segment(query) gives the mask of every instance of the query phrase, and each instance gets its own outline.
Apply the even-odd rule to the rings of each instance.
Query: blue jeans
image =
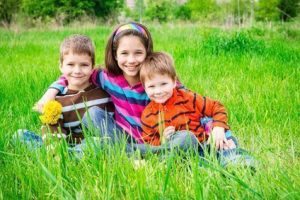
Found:
[[[108,114],[103,110],[97,107],[92,107],[88,109],[86,114],[83,118],[83,124],[90,130],[96,130],[96,133],[101,137],[107,137],[114,143],[120,142],[121,138],[125,138],[126,142],[127,142],[126,147],[126,152],[130,155],[136,153],[134,152],[139,152],[143,156],[148,153],[152,153],[157,154],[168,151],[175,150],[183,151],[185,152],[191,149],[197,149],[198,141],[194,134],[188,131],[179,131],[174,134],[165,144],[158,146],[154,146],[147,144],[138,144],[125,132],[116,124],[114,119],[112,115]]]
[[[113,117],[113,113],[106,112],[106,111],[96,106],[93,106],[88,109],[84,115],[82,119],[82,124],[95,136],[100,137],[102,141],[106,140],[110,143],[114,143],[120,140],[122,136],[122,131],[120,127],[116,124],[114,119]]]
[[[100,145],[110,143],[112,144],[121,139],[121,133],[120,128],[117,127],[112,113],[107,112],[95,106],[88,109],[85,113],[82,119],[83,129],[87,128],[86,129],[95,136],[99,137]],[[14,140],[17,140],[24,144],[31,150],[38,149],[43,145],[43,141],[41,136],[31,131],[24,129],[19,129],[14,136]],[[79,144],[73,145],[68,147],[68,151],[81,157],[82,157],[84,148],[86,148],[86,143],[85,139]]]
[[[41,148],[44,144],[44,143],[41,136],[33,132],[26,129],[20,129],[14,134],[13,139],[15,143],[19,142],[25,145],[28,149],[32,151]],[[73,146],[69,146],[68,148],[68,152],[73,155],[74,155],[79,158],[81,158],[83,155],[83,151],[84,140],[82,141],[83,143],[81,144],[77,144]]]
[[[222,150],[218,150],[216,151],[216,155],[218,159],[221,166],[225,167],[229,165],[242,165],[250,167],[255,167],[257,161],[245,150],[239,147],[238,143],[236,138],[232,136],[232,134],[230,130],[226,130],[225,135],[227,140],[232,140],[234,143],[236,147],[232,149]],[[199,146],[198,150],[200,157],[204,158],[205,154],[205,152],[211,153],[211,147],[206,142],[202,142]],[[212,123],[213,119],[209,117],[206,117],[201,119],[201,125],[207,130],[211,128],[209,127]]]
[[[127,144],[126,150],[130,155],[130,153],[134,153],[135,151],[139,151],[142,157],[149,153],[155,154],[159,154],[173,151],[177,153],[183,152],[185,153],[189,152],[194,154],[197,150],[198,145],[198,141],[194,134],[192,132],[188,131],[178,131],[173,135],[172,135],[170,139],[163,144],[159,146],[153,146],[149,144],[141,144],[131,143]]]

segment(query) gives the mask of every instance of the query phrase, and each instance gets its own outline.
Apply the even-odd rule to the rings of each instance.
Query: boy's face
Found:
[[[93,70],[92,61],[90,56],[86,54],[75,54],[71,52],[68,54],[63,56],[63,61],[61,64],[60,69],[63,75],[64,75],[68,82],[68,88],[74,90],[82,90],[89,86],[90,84],[89,79],[91,75]]]
[[[144,82],[144,84],[145,90],[149,98],[157,103],[164,103],[171,97],[173,93],[173,89],[176,87],[176,83],[169,75],[165,74],[154,74],[150,79],[147,77]]]

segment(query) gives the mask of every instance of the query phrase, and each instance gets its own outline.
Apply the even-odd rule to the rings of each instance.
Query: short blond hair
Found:
[[[84,35],[74,34],[76,35],[72,35],[64,39],[65,40],[61,43],[60,50],[60,61],[61,65],[63,63],[64,55],[66,55],[70,53],[71,52],[77,54],[85,54],[91,57],[92,65],[93,67],[95,64],[95,49],[92,40],[88,37]]]
[[[144,86],[146,78],[151,79],[155,74],[168,75],[171,79],[176,80],[176,72],[175,70],[173,58],[168,54],[164,52],[153,52],[152,54],[148,55],[144,62],[141,65],[140,74],[140,78],[141,82]]]

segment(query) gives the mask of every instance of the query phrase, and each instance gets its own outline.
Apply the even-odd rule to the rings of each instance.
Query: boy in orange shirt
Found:
[[[140,73],[140,78],[145,90],[151,101],[144,110],[141,117],[143,133],[143,138],[145,142],[154,146],[160,146],[164,143],[174,143],[173,138],[178,137],[177,134],[184,132],[188,134],[196,136],[199,143],[201,154],[203,154],[204,147],[211,143],[215,144],[220,161],[223,166],[227,165],[229,160],[237,163],[241,156],[237,150],[237,142],[235,138],[231,136],[227,122],[228,120],[227,113],[223,105],[219,102],[184,89],[180,89],[176,88],[176,74],[172,58],[167,53],[157,52],[151,55],[142,63]],[[252,162],[250,155],[246,157],[246,163]],[[226,157],[229,159],[221,159]]]

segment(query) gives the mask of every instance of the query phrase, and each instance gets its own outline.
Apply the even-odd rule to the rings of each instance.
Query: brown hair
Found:
[[[66,55],[70,53],[70,52],[78,54],[86,54],[90,56],[91,57],[92,65],[93,67],[95,64],[95,49],[92,40],[88,37],[84,35],[80,35],[76,34],[74,35],[72,35],[64,39],[65,40],[61,43],[60,50],[60,62],[62,65],[63,61],[64,55]]]
[[[168,54],[163,52],[154,52],[146,58],[144,62],[141,64],[140,75],[140,79],[142,84],[144,85],[145,81],[146,78],[150,79],[156,74],[169,75],[175,82],[177,79],[176,72],[175,70],[173,58]]]
[[[115,75],[119,75],[123,73],[123,72],[118,65],[116,59],[116,53],[119,43],[120,39],[125,36],[130,36],[130,35],[139,37],[140,40],[143,44],[146,50],[146,55],[152,54],[153,50],[153,44],[150,32],[148,30],[145,26],[139,23],[133,22],[128,23],[122,24],[116,27],[116,28],[110,36],[108,40],[107,45],[105,51],[105,64],[107,71]],[[115,35],[119,28],[127,24],[132,24],[141,28],[144,30],[145,34],[141,32],[134,29],[127,29],[117,33],[119,34],[115,37],[117,35]]]

